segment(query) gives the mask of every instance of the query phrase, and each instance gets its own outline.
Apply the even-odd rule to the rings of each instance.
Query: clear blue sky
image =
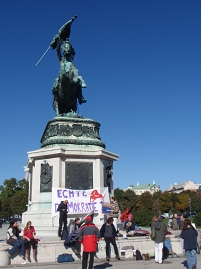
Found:
[[[100,135],[102,140],[106,145],[106,149],[119,155],[119,161],[114,163],[114,171],[115,187],[124,188],[131,184],[136,185],[137,181],[141,184],[156,182],[164,192],[172,183],[179,183],[190,180],[201,184],[201,28],[201,0],[124,0],[91,0],[55,1],[27,0],[14,1],[8,0],[2,2],[0,12],[1,47],[0,58],[1,96],[0,115],[1,129],[0,150],[0,185],[6,179],[16,177],[18,181],[23,178],[25,174],[23,168],[26,164],[28,151],[40,149],[40,140],[47,122],[55,116],[52,106],[52,97],[51,88],[59,70],[59,64],[55,51],[50,50],[40,64],[35,68],[36,63],[48,46],[60,27],[74,15],[78,13],[78,18],[73,22],[70,40],[76,52],[74,62],[87,84],[87,88],[83,90],[84,97],[88,100],[86,104],[79,106],[79,113],[87,118],[91,118],[101,123]]]

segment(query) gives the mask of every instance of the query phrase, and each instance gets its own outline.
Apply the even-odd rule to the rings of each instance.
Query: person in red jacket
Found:
[[[131,209],[130,208],[126,208],[125,211],[123,211],[120,217],[121,221],[124,222],[128,220],[128,216],[130,213]]]
[[[92,218],[91,216],[87,216],[85,220],[85,224],[80,228],[79,240],[83,245],[82,265],[82,269],[87,269],[88,256],[90,255],[89,265],[88,269],[92,269],[93,268],[94,256],[95,256],[97,243],[100,239],[100,232],[98,228],[92,222]]]

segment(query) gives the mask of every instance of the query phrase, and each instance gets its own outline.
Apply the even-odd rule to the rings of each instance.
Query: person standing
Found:
[[[64,200],[66,201],[61,201],[61,202],[58,207],[57,210],[58,211],[60,212],[59,220],[59,224],[58,235],[60,238],[62,234],[61,235],[62,231],[62,225],[64,222],[64,228],[63,228],[66,232],[67,234],[67,217],[68,209],[67,204],[68,206],[68,200]]]
[[[37,242],[34,237],[36,234],[34,226],[31,225],[31,221],[28,221],[24,229],[24,239],[26,239],[25,247],[26,257],[29,262],[31,261],[30,258],[30,252],[31,246],[33,249],[33,258],[35,262],[37,262],[36,255],[36,250]]]
[[[94,257],[96,253],[97,242],[100,240],[100,233],[98,228],[92,222],[92,218],[91,216],[87,216],[85,220],[85,224],[80,228],[79,241],[79,242],[83,244],[82,266],[82,269],[87,269],[88,257],[89,256],[90,256],[88,269],[92,269],[93,267]]]
[[[115,197],[111,197],[110,200],[111,203],[110,203],[112,207],[112,215],[114,223],[112,224],[114,225],[116,230],[117,230],[117,221],[119,214],[119,207]]]
[[[197,259],[196,255],[197,243],[197,239],[198,233],[191,223],[190,220],[186,219],[184,222],[183,230],[182,231],[180,235],[181,238],[184,239],[184,247],[186,255],[187,261],[188,269],[193,269],[197,268]]]
[[[173,219],[172,220],[172,224],[173,228],[172,226],[173,230],[178,230],[179,229],[178,220],[178,216],[175,212]]]
[[[113,246],[117,261],[118,260],[120,260],[119,254],[115,239],[118,239],[117,234],[117,230],[116,230],[114,225],[113,224],[114,219],[111,217],[110,216],[107,220],[107,222],[103,224],[100,230],[100,233],[103,240],[105,240],[106,246],[106,260],[109,261],[110,261],[110,242]]]
[[[78,231],[79,228],[80,218],[76,218],[70,226],[69,230],[69,234],[74,233],[72,232]],[[77,240],[74,245],[74,252],[76,255],[80,254],[81,248],[81,243]]]
[[[16,220],[14,220],[10,222],[10,225],[7,231],[6,242],[8,244],[12,246],[12,248],[8,250],[9,251],[7,253],[10,258],[15,251],[15,250],[19,248],[20,250],[19,255],[22,259],[21,265],[22,264],[26,264],[26,261],[24,255],[24,246],[25,240],[22,239],[20,235],[21,231]]]
[[[182,230],[183,228],[184,223],[185,219],[182,214],[180,217],[180,222],[179,229]]]
[[[163,222],[161,217],[157,217],[159,218],[155,220],[155,236],[154,240],[155,244],[155,262],[161,264],[162,264],[162,252],[165,239],[165,236],[167,232],[167,227]],[[151,225],[154,225],[154,222],[152,222],[153,224]]]

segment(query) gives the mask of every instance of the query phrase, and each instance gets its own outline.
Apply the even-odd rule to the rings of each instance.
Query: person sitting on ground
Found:
[[[128,215],[128,219],[129,220],[125,221],[124,225],[124,229],[127,231],[123,231],[121,230],[120,229],[119,234],[123,235],[124,239],[125,238],[128,236],[134,236],[135,232],[135,223],[133,219],[133,215],[131,214]]]
[[[79,229],[80,218],[76,218],[72,223],[70,226],[69,230],[69,234],[70,234]],[[74,253],[76,254],[80,254],[81,248],[81,243],[77,240],[74,245]]]
[[[28,221],[26,224],[25,228],[24,229],[24,239],[26,239],[27,240],[25,244],[25,247],[26,257],[29,262],[31,262],[30,255],[30,251],[32,246],[33,252],[33,258],[35,262],[37,262],[36,253],[37,242],[35,238],[34,237],[36,234],[34,226],[30,225],[32,224],[31,221]]]
[[[19,248],[20,250],[19,255],[22,259],[21,265],[22,264],[26,264],[26,262],[24,254],[24,244],[26,241],[22,239],[20,235],[21,231],[21,227],[20,229],[19,226],[16,220],[14,218],[14,220],[10,222],[10,225],[7,230],[6,243],[12,246],[12,248],[8,250],[8,252],[7,253],[10,258],[14,252]]]
[[[122,213],[120,217],[121,221],[124,222],[128,220],[128,216],[130,213],[131,209],[130,208],[126,208]]]
[[[175,212],[173,219],[172,220],[172,224],[173,228],[172,226],[173,230],[178,230],[179,228],[179,226],[177,220],[178,216]]]

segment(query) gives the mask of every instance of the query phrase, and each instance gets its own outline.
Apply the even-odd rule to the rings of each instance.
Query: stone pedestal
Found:
[[[56,236],[58,228],[58,216],[52,218],[52,187],[60,188],[83,189],[91,189],[99,187],[109,187],[111,196],[113,193],[113,161],[118,160],[118,155],[105,150],[105,144],[100,140],[99,131],[100,124],[90,119],[70,117],[57,117],[48,122],[41,140],[41,149],[30,152],[28,152],[28,163],[24,170],[28,173],[29,187],[29,199],[27,212],[23,213],[22,220],[23,224],[30,220],[37,230],[37,236]],[[103,223],[98,215],[95,215],[94,222],[99,226]],[[68,222],[78,216],[74,215],[68,215]]]

